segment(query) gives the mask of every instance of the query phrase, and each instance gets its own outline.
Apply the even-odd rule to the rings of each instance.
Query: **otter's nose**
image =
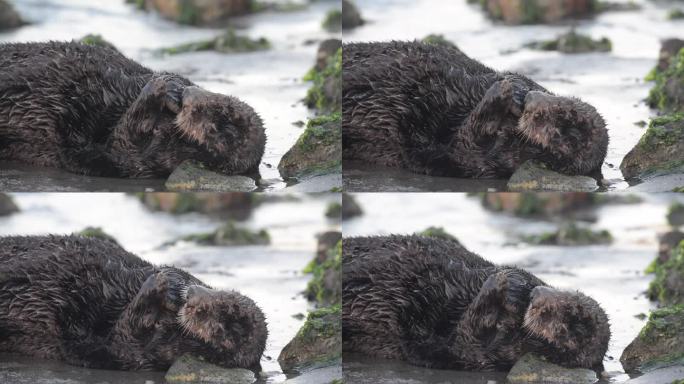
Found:
[[[212,290],[202,286],[196,285],[192,285],[188,287],[187,294],[187,298],[189,299],[194,297],[203,298],[207,298],[211,296],[212,294]]]

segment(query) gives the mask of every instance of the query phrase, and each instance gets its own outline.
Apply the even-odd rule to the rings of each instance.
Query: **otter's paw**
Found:
[[[185,86],[182,81],[178,78],[170,76],[162,76],[154,78],[148,82],[141,92],[141,96],[156,100],[160,103],[160,107],[165,108],[176,114],[180,112],[182,105],[182,96]]]
[[[508,289],[508,280],[504,272],[499,272],[489,277],[482,286],[473,304],[473,309],[481,322],[481,326],[485,328],[491,328],[496,326],[500,315],[505,309],[506,298]]]
[[[139,294],[148,304],[157,305],[172,311],[177,311],[184,302],[185,290],[186,286],[181,276],[171,270],[162,270],[148,277],[140,289]]]

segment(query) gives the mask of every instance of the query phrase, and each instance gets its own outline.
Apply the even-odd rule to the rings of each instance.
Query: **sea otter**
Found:
[[[124,250],[115,241],[73,236],[0,237],[0,351],[24,354],[41,358],[61,360],[74,365],[92,368],[127,370],[165,370],[180,356],[187,352],[202,357],[207,361],[226,367],[240,367],[258,370],[267,337],[267,329],[263,313],[252,300],[234,291],[216,291],[184,271],[173,267],[157,267]]]
[[[470,252],[452,240],[411,235],[407,236],[357,237],[343,239],[343,306],[342,310],[343,348],[344,352],[358,352],[377,357],[404,360],[416,365],[434,368],[466,370],[507,370],[525,353],[534,352],[555,363],[568,367],[599,368],[607,350],[610,334],[607,316],[595,300],[579,292],[567,292],[552,288],[533,275],[521,269],[495,265]]]
[[[343,158],[392,167],[406,168],[414,172],[438,176],[478,178],[508,178],[525,160],[534,159],[541,161],[554,170],[566,174],[598,174],[607,152],[608,136],[604,120],[594,107],[575,98],[556,96],[525,76],[508,72],[497,72],[470,58],[457,48],[419,42],[393,42],[377,43],[352,43],[343,45]]]
[[[0,44],[0,159],[17,161],[40,166],[61,168],[74,173],[98,176],[144,178],[168,176],[184,159],[198,160],[213,170],[227,174],[255,173],[258,168],[265,147],[265,133],[261,119],[250,106],[234,97],[208,92],[182,77],[171,73],[156,73],[125,57],[115,49],[76,43],[49,42]]]

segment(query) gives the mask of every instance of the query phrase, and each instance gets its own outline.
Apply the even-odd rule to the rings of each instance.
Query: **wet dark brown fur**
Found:
[[[222,366],[258,369],[267,338],[267,332],[264,315],[252,300],[234,291],[214,291],[186,272],[172,267],[156,267],[129,253],[112,241],[74,236],[37,236],[33,237],[0,237],[0,351],[18,353],[42,358],[61,360],[74,365],[96,368],[128,370],[165,370],[183,353],[190,353]]]
[[[610,334],[607,317],[596,301],[578,292],[558,291],[522,269],[495,265],[468,251],[453,240],[413,236],[343,238],[343,351],[359,352],[378,357],[404,360],[419,366],[468,370],[507,370],[525,353],[534,352],[555,363],[570,367],[599,368],[607,350]]]
[[[183,77],[167,73],[155,73],[110,48],[71,43],[51,43],[0,44],[0,160],[14,160],[34,165],[61,168],[75,173],[102,176],[141,178],[166,176],[185,159],[194,159],[202,162],[209,168],[227,174],[253,173],[257,170],[264,151],[265,135],[262,121],[252,108],[236,98],[205,91]]]
[[[497,72],[468,57],[456,48],[417,42],[345,43],[343,50],[343,155],[345,159],[408,169],[418,173],[440,176],[483,178],[508,177],[526,160],[535,159],[545,163],[554,170],[568,174],[597,174],[607,154],[608,137],[604,120],[593,107],[575,98],[556,96],[525,76],[508,72]]]

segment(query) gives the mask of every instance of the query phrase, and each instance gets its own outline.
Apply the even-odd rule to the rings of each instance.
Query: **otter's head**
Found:
[[[159,75],[147,83],[135,103],[129,110],[127,126],[132,127],[133,136],[119,144],[123,152],[121,162],[134,169],[128,173],[135,177],[168,176],[182,161],[190,159],[198,161],[211,170],[229,175],[249,173],[257,170],[263,154],[266,140],[262,121],[256,112],[247,104],[234,97],[210,92],[196,86],[185,79],[172,75]],[[132,152],[139,156],[126,156]],[[131,152],[130,144],[135,146]],[[137,160],[136,165],[129,165]]]
[[[524,109],[518,123],[518,129],[523,141],[539,149],[538,159],[545,163],[552,169],[558,172],[573,175],[579,174],[584,175],[600,170],[607,153],[608,135],[605,122],[594,107],[575,98],[561,97],[538,91],[530,91],[526,96],[524,102]]]
[[[178,322],[182,330],[183,335],[200,342],[200,346],[196,347],[192,352],[203,356],[206,360],[215,364],[230,367],[239,367],[254,368],[259,366],[259,362],[266,345],[267,331],[265,319],[262,312],[252,300],[234,291],[217,291],[197,285],[192,285],[187,288],[185,303],[178,312]]]
[[[530,303],[525,313],[523,325],[529,336],[529,342],[532,347],[533,351],[545,356],[553,362],[570,367],[578,367],[593,368],[602,366],[603,358],[607,350],[610,334],[608,319],[604,311],[595,300],[579,292],[567,292],[544,286],[538,286],[533,289],[530,295]]]

